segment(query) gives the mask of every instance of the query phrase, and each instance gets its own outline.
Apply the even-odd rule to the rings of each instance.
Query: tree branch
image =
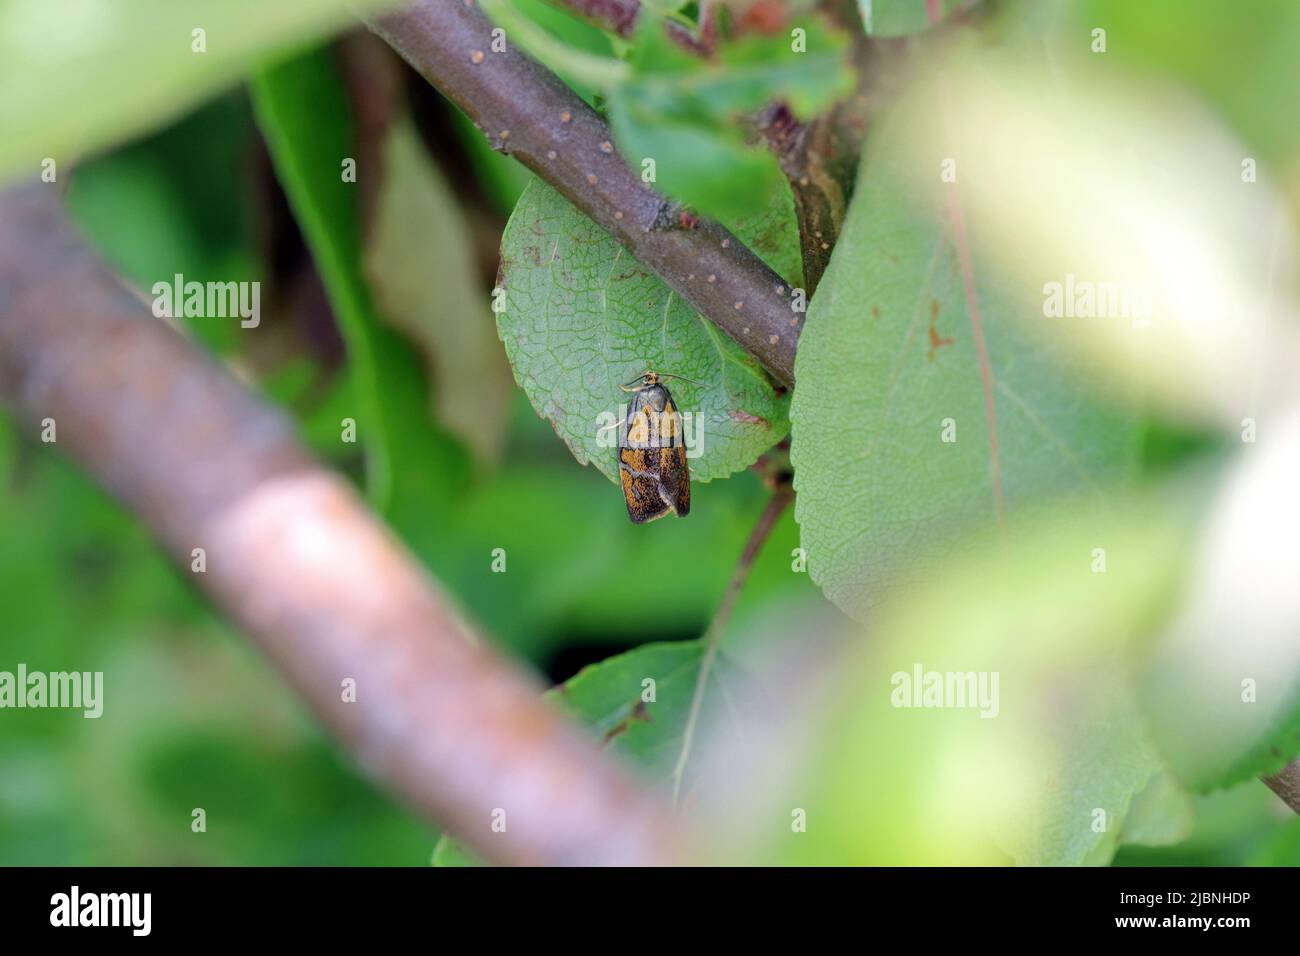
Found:
[[[20,426],[39,430],[46,418],[55,420],[58,447],[98,479],[144,521],[183,568],[191,568],[192,548],[206,549],[206,572],[191,575],[225,613],[256,640],[276,668],[375,779],[437,826],[446,826],[489,860],[505,863],[647,864],[672,858],[673,824],[662,806],[540,698],[540,686],[476,637],[432,580],[338,476],[315,463],[298,444],[289,425],[124,291],[83,245],[63,214],[55,186],[36,184],[0,194],[0,396]],[[505,810],[505,829],[496,833],[491,825],[496,811]],[[342,693],[346,679],[355,681],[354,703]]]
[[[1260,778],[1295,813],[1300,814],[1300,759],[1290,763],[1276,774]]]
[[[477,124],[495,148],[515,157],[606,230],[700,312],[763,364],[776,380],[789,387],[794,381],[794,358],[800,324],[791,308],[791,288],[758,257],[721,226],[682,214],[678,207],[653,192],[616,153],[606,123],[556,76],[507,42],[505,52],[493,52],[492,23],[467,1],[413,0],[393,13],[369,20],[370,27]]]

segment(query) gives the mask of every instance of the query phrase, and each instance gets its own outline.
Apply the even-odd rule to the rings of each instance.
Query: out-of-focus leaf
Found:
[[[934,187],[960,196],[986,264],[1034,307],[1023,322],[1043,342],[1074,353],[1086,389],[1128,400],[1136,410],[1150,405],[1175,420],[1238,431],[1244,418],[1255,419],[1298,395],[1293,369],[1300,354],[1300,295],[1296,229],[1279,195],[1279,182],[1201,106],[1177,88],[1106,63],[1107,55],[1061,54],[1047,64],[1036,50],[1009,44],[1004,51],[953,49],[943,74],[921,80],[894,140]],[[1106,384],[1117,379],[1128,384],[1122,391]],[[955,181],[940,183],[941,170]]]
[[[1138,715],[1131,681],[1132,643],[1158,625],[1177,595],[1185,517],[1170,495],[1052,519],[1015,521],[1004,533],[982,536],[971,553],[951,562],[933,582],[899,596],[879,612],[868,640],[850,646],[821,684],[785,680],[784,712],[772,718],[781,735],[758,739],[754,769],[701,796],[709,810],[704,827],[738,835],[754,861],[811,864],[956,864],[1006,862],[1065,865],[1106,862],[1122,839],[1151,838],[1149,812],[1133,801],[1163,768]],[[1106,571],[1096,571],[1096,547],[1106,549]],[[938,674],[937,697],[923,695]]]
[[[1077,3],[1051,5],[1059,16],[1051,35],[1056,47],[1078,46],[1079,38],[1102,26],[1107,32],[1107,51],[1093,66],[1111,71],[1120,66],[1144,77],[1161,71],[1193,89],[1205,103],[1211,104],[1248,145],[1241,153],[1271,164],[1280,178],[1300,147],[1300,124],[1294,121],[1300,106],[1300,57],[1296,57],[1296,43],[1300,33],[1300,5],[1285,0],[1248,4],[1227,4],[1214,0],[1149,0],[1138,5],[1125,0],[1087,0]]]
[[[516,378],[539,413],[549,420],[581,464],[592,463],[617,483],[616,428],[599,433],[601,426],[615,421],[627,396],[618,388],[650,368],[696,381],[667,382],[687,424],[688,449],[698,428],[702,433],[702,449],[690,462],[692,477],[703,481],[726,476],[749,465],[786,434],[788,398],[779,396],[761,368],[731,340],[702,318],[650,270],[634,260],[620,244],[548,186],[534,180],[519,202],[503,237],[500,284],[506,291],[505,304],[496,321]],[[741,240],[752,239],[742,228]]]
[[[67,196],[68,208],[85,235],[121,278],[148,302],[155,281],[173,282],[176,273],[191,281],[256,281],[262,278],[249,214],[257,183],[249,174],[249,147],[256,136],[247,102],[240,93],[219,98],[158,135],[130,144],[78,167]],[[242,329],[237,317],[184,317],[189,331],[209,348],[227,354],[256,331]],[[263,321],[268,303],[265,295],[262,301]]]
[[[39,0],[9,0],[0,6],[0,138],[0,181],[39,174],[44,157],[66,163],[157,126],[238,79],[264,57],[292,45],[317,39],[348,23],[356,12],[380,8],[386,0],[193,0],[184,4],[165,0],[66,0],[57,4]],[[196,52],[195,30],[202,30],[205,52]]]
[[[863,617],[902,579],[921,579],[970,531],[1037,503],[1103,497],[1109,485],[1134,473],[1140,447],[1138,422],[1106,406],[1112,393],[1083,391],[1067,373],[1070,356],[1033,333],[1039,280],[1027,292],[991,270],[982,219],[970,216],[954,186],[941,180],[941,157],[922,157],[901,145],[898,119],[880,128],[864,160],[857,188],[834,256],[809,310],[796,361],[792,448],[799,520],[812,577],[841,608]]]
[[[1173,844],[1156,846],[1141,842],[1126,842],[1113,861],[1113,865],[1136,866],[1224,866],[1259,865],[1256,854],[1286,832],[1279,829],[1279,823],[1288,820],[1300,825],[1300,819],[1259,781],[1247,781],[1238,786],[1208,794],[1189,794],[1192,822],[1189,831]],[[1134,813],[1141,817],[1142,794],[1135,801]],[[1185,819],[1185,815],[1171,806],[1168,810],[1174,818]],[[1295,865],[1300,861],[1294,858],[1286,865]]]
[[[1134,795],[1124,819],[1119,843],[1149,846],[1162,846],[1177,843],[1188,836],[1195,822],[1195,807],[1191,796],[1182,789],[1172,775],[1164,771],[1157,771],[1142,790]]]
[[[1257,866],[1272,866],[1295,867],[1300,865],[1300,819],[1293,816],[1280,827],[1272,826],[1260,842],[1260,845],[1251,855],[1244,865]]]
[[[1300,483],[1300,410],[1293,409],[1287,417],[1271,422],[1234,468],[1195,548],[1185,607],[1168,631],[1153,648],[1145,672],[1146,709],[1158,744],[1174,772],[1189,786],[1203,791],[1230,785],[1253,776],[1275,772],[1300,753],[1300,590],[1296,589],[1294,547],[1300,536],[1300,512],[1294,501]]]
[[[726,220],[756,213],[783,178],[775,158],[745,129],[743,117],[778,99],[787,103],[798,118],[806,119],[852,89],[852,75],[846,59],[847,39],[811,17],[799,23],[806,49],[796,52],[790,36],[749,36],[721,47],[717,60],[703,60],[678,48],[667,37],[658,18],[642,16],[631,58],[631,76],[608,91],[610,124],[621,153],[635,167],[653,159],[657,188],[715,218]]]
[[[477,867],[485,865],[482,861],[465,849],[457,842],[444,834],[439,840],[435,847],[431,862],[434,867]]]
[[[362,252],[356,183],[343,181],[343,161],[355,155],[351,108],[334,61],[327,50],[317,50],[261,71],[251,86],[256,115],[271,152],[276,169],[322,277],[347,347],[356,412],[356,435],[366,452],[368,490],[373,501],[409,537],[423,538],[452,506],[456,490],[465,482],[467,464],[464,450],[441,431],[428,415],[428,393],[416,354],[397,333],[380,321],[362,269]]]
[[[365,266],[380,314],[423,347],[433,386],[433,402],[437,419],[475,450],[481,460],[494,461],[500,451],[513,383],[498,341],[486,293],[477,286],[469,229],[447,183],[428,156],[412,123],[404,117],[390,126],[383,145],[383,179],[372,232],[365,250]]]

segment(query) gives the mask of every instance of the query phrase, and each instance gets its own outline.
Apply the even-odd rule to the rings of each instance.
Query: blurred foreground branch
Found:
[[[149,526],[183,568],[191,567],[193,548],[206,550],[206,571],[193,577],[229,617],[257,640],[276,668],[380,784],[496,863],[645,864],[669,861],[673,839],[668,813],[540,698],[540,687],[474,636],[430,578],[338,476],[313,461],[298,444],[288,422],[260,402],[127,293],[86,248],[64,216],[55,185],[32,185],[0,194],[0,398],[20,425],[33,431],[54,420],[58,447],[106,486]],[[355,701],[345,702],[346,680],[355,680]],[[495,833],[491,823],[505,811],[505,830]]]
[[[792,386],[799,324],[792,323],[791,290],[762,260],[720,225],[697,219],[651,190],[614,150],[608,126],[560,78],[519,51],[511,41],[493,40],[494,24],[466,0],[413,0],[389,15],[372,18],[369,25],[429,81],[469,116],[497,150],[515,157],[607,231],[701,313],[762,363],[779,383]]]

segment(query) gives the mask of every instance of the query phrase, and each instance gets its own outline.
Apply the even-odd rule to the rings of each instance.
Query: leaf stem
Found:
[[[681,785],[688,762],[709,675],[716,656],[719,643],[732,615],[735,604],[744,586],[757,556],[783,512],[793,498],[793,489],[787,482],[777,486],[755,525],[734,570],[721,604],[704,635],[705,650],[693,694],[679,757],[672,774],[673,806],[678,804]]]

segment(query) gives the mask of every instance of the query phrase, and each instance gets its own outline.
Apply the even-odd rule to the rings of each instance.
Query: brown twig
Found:
[[[1300,815],[1300,759],[1290,763],[1276,774],[1269,776],[1261,777],[1262,781],[1293,811]]]
[[[730,620],[736,603],[752,568],[754,561],[785,509],[793,499],[793,491],[788,476],[777,486],[755,525],[737,563],[721,604],[705,634],[705,652],[702,659],[683,736],[682,748],[672,774],[672,788],[674,805],[678,801],[682,782],[688,762],[710,672],[717,653],[718,644]]]
[[[793,193],[799,230],[806,291],[810,297],[815,292],[833,251],[856,181],[861,150],[870,117],[892,93],[893,78],[903,72],[896,68],[904,46],[898,41],[871,40],[866,34],[855,0],[822,0],[820,6],[827,18],[852,39],[855,88],[846,98],[807,122],[799,122],[784,103],[772,104],[757,117],[757,128],[781,166]]]
[[[798,121],[784,103],[775,103],[759,115],[757,126],[789,182],[794,200],[799,231],[805,289],[810,297],[815,291],[828,263],[842,223],[854,177],[854,165],[841,162],[853,153],[860,140],[851,143],[843,138],[837,119],[840,108],[805,124]]]
[[[555,75],[516,49],[508,40],[503,51],[494,53],[493,24],[465,0],[413,0],[390,14],[370,20],[370,26],[474,121],[495,148],[515,157],[606,230],[701,313],[758,360],[780,384],[794,384],[794,358],[799,329],[791,307],[792,291],[762,260],[721,226],[682,214],[682,209],[652,191],[615,152],[607,125]]]
[[[188,572],[196,547],[205,550],[206,570],[191,577],[228,616],[255,639],[281,674],[378,782],[438,826],[447,826],[489,860],[505,863],[646,864],[672,859],[675,833],[667,811],[540,698],[540,685],[477,638],[429,576],[338,476],[318,465],[300,447],[289,424],[128,294],[85,247],[64,216],[54,187],[36,184],[0,194],[0,397],[20,426],[39,430],[44,419],[56,422],[57,448],[82,465],[135,513]]]

